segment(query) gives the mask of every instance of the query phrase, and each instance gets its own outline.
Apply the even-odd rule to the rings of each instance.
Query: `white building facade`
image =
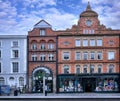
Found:
[[[16,88],[20,87],[24,87],[26,85],[27,67],[27,36],[23,35],[0,35],[0,85],[10,85],[11,88],[18,87]]]

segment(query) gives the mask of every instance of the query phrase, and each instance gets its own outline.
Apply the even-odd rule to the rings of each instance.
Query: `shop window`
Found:
[[[95,91],[98,92],[102,92],[100,91],[104,92],[102,91],[106,92],[110,91],[108,92],[118,91],[118,79],[116,78],[110,77],[112,78],[100,78],[96,81],[98,81],[96,87]]]
[[[83,92],[82,81],[81,79],[75,79],[75,77],[60,77],[59,80],[59,92]]]

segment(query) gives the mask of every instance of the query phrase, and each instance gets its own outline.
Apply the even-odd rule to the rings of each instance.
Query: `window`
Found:
[[[97,39],[97,46],[102,46],[102,39]]]
[[[97,54],[97,58],[98,60],[102,60],[102,52],[98,52]]]
[[[89,53],[85,52],[83,54],[83,60],[87,60],[88,58],[88,54]]]
[[[12,50],[12,58],[18,58],[19,56],[19,51],[17,50]]]
[[[80,41],[81,40],[77,39],[75,41],[75,46],[80,46]]]
[[[54,55],[53,54],[49,54],[48,59],[49,57],[49,61],[55,60],[54,59]]]
[[[48,44],[48,49],[54,49],[54,44],[50,43],[52,44]]]
[[[70,53],[68,52],[63,52],[63,59],[65,60],[69,60],[70,56]]]
[[[86,29],[85,28],[83,33],[85,34],[88,34],[90,32]]]
[[[45,54],[41,54],[40,56],[40,60],[43,61],[45,61]]]
[[[113,73],[114,71],[114,65],[110,64],[109,67],[108,73],[109,71],[109,73]]]
[[[0,85],[5,85],[5,81],[3,77],[0,77]]]
[[[2,56],[1,51],[0,49],[0,51],[0,58],[2,58],[1,54]]]
[[[92,39],[90,41],[90,46],[95,46],[95,41],[96,40]]]
[[[83,40],[83,46],[88,46],[88,40],[84,39],[86,40]]]
[[[36,43],[32,44],[32,48],[31,46],[32,50],[36,50],[37,48],[37,44]]]
[[[76,52],[75,56],[75,60],[80,60],[80,52]]]
[[[93,60],[95,59],[95,54],[96,53],[92,52],[90,54],[90,59]]]
[[[87,73],[87,65],[84,65],[83,68],[83,73]]]
[[[62,68],[64,69],[64,74],[69,74],[69,67],[70,66],[66,65]]]
[[[19,66],[18,62],[13,62],[12,65],[13,69],[13,73],[18,73],[19,71]]]
[[[24,79],[25,78],[21,77],[19,79],[19,86],[24,86]]]
[[[76,65],[76,73],[79,74],[80,72],[80,65]]]
[[[12,46],[14,47],[18,47],[18,41],[13,41]]]
[[[40,31],[40,36],[44,36],[45,35],[45,31],[46,30],[42,29]]]
[[[90,63],[90,73],[94,73],[94,65],[91,65]]]
[[[100,65],[98,65],[98,73],[101,73],[102,71],[102,66]]]
[[[35,55],[32,55],[32,61],[37,61],[37,55],[33,54]]]
[[[1,65],[1,61],[0,63],[0,74],[1,72],[2,66]]]
[[[41,44],[40,49],[44,49],[43,50],[45,49],[45,44]]]
[[[2,41],[0,41],[0,47],[2,47]]]
[[[108,60],[114,60],[115,58],[115,52],[108,52]]]

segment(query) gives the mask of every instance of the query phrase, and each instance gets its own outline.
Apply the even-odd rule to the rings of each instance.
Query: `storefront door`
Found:
[[[83,78],[83,81],[84,85],[83,83],[84,87],[84,92],[94,92],[95,88],[96,80],[95,78]]]

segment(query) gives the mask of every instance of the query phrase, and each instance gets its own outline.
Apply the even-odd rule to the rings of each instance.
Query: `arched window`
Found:
[[[90,64],[90,73],[94,73],[94,68],[95,66]]]
[[[76,65],[76,73],[79,74],[80,72],[80,65]]]
[[[69,72],[69,67],[70,66],[66,65],[62,68],[64,69],[64,74],[69,74],[70,70]]]
[[[5,85],[5,81],[3,77],[0,77],[0,85]]]
[[[109,65],[108,73],[113,73],[114,71],[114,65],[112,64]]]
[[[84,65],[83,68],[83,73],[87,73],[87,65]]]
[[[24,84],[24,79],[25,78],[21,77],[19,79],[19,86],[23,86]]]
[[[98,65],[98,73],[101,73],[102,71],[102,65]]]

